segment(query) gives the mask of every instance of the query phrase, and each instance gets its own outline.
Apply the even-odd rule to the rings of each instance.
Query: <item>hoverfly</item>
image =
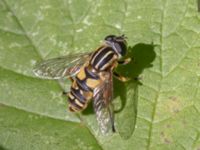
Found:
[[[69,104],[69,110],[73,112],[79,112],[85,109],[92,98],[93,100],[93,106],[100,129],[102,133],[107,133],[110,127],[114,133],[115,132],[113,108],[111,103],[113,98],[113,75],[118,79],[122,81],[126,81],[128,79],[122,76],[121,76],[114,71],[118,64],[127,64],[132,59],[128,58],[123,60],[120,59],[126,54],[127,48],[126,38],[124,35],[120,36],[110,35],[104,38],[104,42],[98,49],[93,52],[84,54],[64,56],[62,57],[45,60],[37,64],[33,70],[36,76],[43,78],[50,79],[58,79],[68,77],[72,82],[70,92],[67,93]]]

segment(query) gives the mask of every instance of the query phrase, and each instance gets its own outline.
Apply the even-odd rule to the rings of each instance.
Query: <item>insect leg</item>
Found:
[[[119,80],[123,82],[129,81],[131,79],[118,74],[117,72],[113,72],[113,75]]]
[[[62,94],[65,95],[67,95],[69,93],[65,91],[64,90]]]
[[[69,78],[72,83],[74,80],[72,77],[68,77],[68,80]]]
[[[118,61],[118,65],[119,64],[125,65],[129,63],[132,59],[129,57],[130,58],[126,58],[125,60]]]

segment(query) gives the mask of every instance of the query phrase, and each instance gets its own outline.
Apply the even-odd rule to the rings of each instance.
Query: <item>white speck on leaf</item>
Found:
[[[4,46],[2,45],[0,45],[0,49],[4,49]]]
[[[79,144],[77,144],[78,148],[79,149],[88,150],[92,150],[92,147],[91,147],[87,145],[79,138],[75,141]]]
[[[92,23],[87,20],[89,20],[89,16],[85,17],[85,19],[83,21],[83,23],[89,26],[92,24]]]
[[[72,0],[68,0],[68,3],[71,4],[72,2]]]
[[[64,105],[65,103],[62,98],[62,93],[58,93],[53,91],[50,91],[50,93],[52,97],[53,101],[55,98],[57,103],[59,105]]]
[[[9,95],[13,94],[12,93],[10,90],[6,93]]]
[[[76,32],[82,32],[83,31],[82,27],[81,29],[77,29]]]
[[[22,47],[21,46],[21,44],[17,43],[18,42],[14,42],[10,44],[9,47],[10,48]]]
[[[58,47],[59,47],[63,49],[67,49],[67,47],[68,43],[60,41],[59,40]]]
[[[57,44],[57,40],[55,39],[55,35],[51,35],[53,36],[50,36],[49,40],[51,41],[54,46]]]
[[[121,25],[120,24],[116,24],[115,26],[117,29],[121,29]]]
[[[40,9],[43,10],[49,9],[53,6],[49,5],[44,5],[46,6],[40,6]]]
[[[28,116],[31,120],[33,117],[33,115],[28,115]]]
[[[32,59],[30,61],[31,65],[35,65],[37,61]]]
[[[37,11],[37,13],[35,15],[38,21],[39,20],[43,20],[44,18],[44,16],[41,11]]]
[[[24,8],[25,7],[20,7],[20,11],[23,16],[27,14]]]
[[[141,16],[137,16],[137,19],[141,19],[142,17]]]
[[[33,37],[39,34],[39,32],[32,32],[31,34]]]

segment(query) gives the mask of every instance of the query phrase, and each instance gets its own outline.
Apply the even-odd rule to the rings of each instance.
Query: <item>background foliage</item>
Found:
[[[121,1],[113,0],[86,0],[82,1],[76,0],[0,0],[0,149],[7,150],[50,149],[93,150],[102,149],[139,150],[172,149],[181,150],[200,149],[200,43],[200,16],[197,10],[197,1],[193,0],[125,0]],[[125,84],[115,80],[115,101],[117,133],[103,136],[99,133],[98,128],[91,106],[80,117],[67,111],[66,97],[62,96],[62,89],[56,81],[42,80],[35,77],[31,71],[37,60],[50,58],[77,52],[87,52],[96,48],[100,45],[100,41],[108,34],[124,34],[128,37],[129,55],[135,59],[129,66],[119,68],[120,72],[132,78],[140,77],[139,83],[133,80]],[[135,126],[135,116],[137,120]]]

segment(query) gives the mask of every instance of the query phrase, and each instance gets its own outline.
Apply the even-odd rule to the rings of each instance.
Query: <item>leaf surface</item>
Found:
[[[125,0],[121,1],[89,0],[80,1],[76,0],[34,0],[0,0],[0,112],[0,149],[7,149],[90,149],[140,150],[171,149],[181,150],[188,149],[200,149],[200,80],[200,18],[196,0],[153,0],[147,1]],[[97,48],[104,37],[110,34],[124,34],[128,37],[129,51],[129,56],[133,58],[132,62],[126,66],[120,66],[118,70],[122,74],[133,79],[127,83],[114,82],[114,98],[117,133],[103,136],[99,133],[94,114],[90,106],[82,115],[71,114],[67,109],[66,97],[62,95],[62,89],[56,81],[42,80],[35,77],[32,72],[32,68],[38,60],[56,57],[79,52],[88,52]],[[134,81],[135,77],[139,77],[139,81]],[[70,87],[70,82],[66,82],[66,86]]]

